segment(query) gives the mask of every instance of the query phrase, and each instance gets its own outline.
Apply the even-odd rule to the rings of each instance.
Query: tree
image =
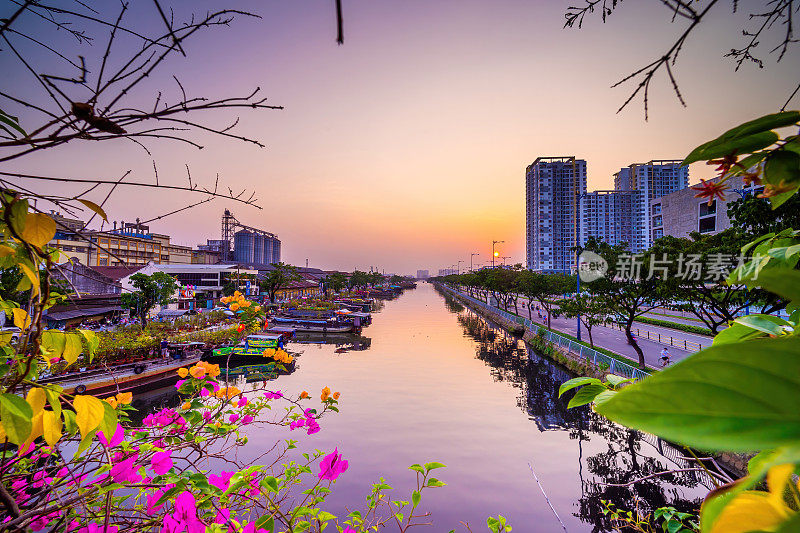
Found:
[[[588,333],[590,345],[594,347],[592,334],[593,326],[605,323],[609,314],[607,302],[600,296],[593,296],[584,293],[577,294],[571,298],[561,299],[557,303],[560,312],[565,316],[569,318],[579,318]]]
[[[134,310],[140,319],[143,328],[146,327],[149,312],[157,305],[164,306],[171,302],[178,288],[175,278],[163,272],[156,272],[151,275],[139,273],[133,274],[130,279],[132,284],[136,290],[130,293],[123,293],[121,298],[123,307]]]
[[[393,285],[398,285],[405,280],[404,279],[401,275],[393,274],[389,279],[389,283]]]
[[[727,209],[727,214],[731,222],[731,227],[745,237],[743,244],[757,236],[769,233],[777,233],[787,228],[800,228],[800,197],[795,195],[783,204],[773,210],[768,199],[748,195],[728,204]]]
[[[384,283],[386,278],[381,273],[377,271],[373,271],[368,274],[369,284],[374,287],[383,283]]]
[[[527,270],[522,272],[518,281],[516,289],[531,300],[535,300],[544,309],[547,314],[547,327],[551,330],[551,316],[558,308],[558,302],[557,298],[561,295],[572,290],[575,286],[575,278],[564,274],[544,274]],[[529,318],[532,318],[531,310],[529,305]]]
[[[583,248],[599,254],[608,264],[608,271],[605,277],[586,284],[586,288],[593,297],[600,297],[607,305],[609,313],[615,314],[623,326],[628,342],[634,349],[638,356],[640,369],[646,368],[644,353],[632,333],[632,327],[635,319],[665,302],[674,299],[676,282],[675,265],[671,263],[664,266],[669,270],[661,275],[654,274],[657,263],[652,263],[653,271],[651,267],[652,253],[631,254],[623,243],[613,246],[591,237]]]
[[[298,281],[302,279],[296,267],[285,263],[280,262],[272,265],[273,269],[267,272],[260,282],[260,286],[261,290],[267,293],[270,301],[274,303],[277,291],[287,287],[292,281]]]
[[[350,289],[357,288],[367,287],[370,282],[370,278],[368,273],[355,269],[351,274],[348,281],[348,285]]]
[[[333,291],[337,293],[344,289],[347,285],[347,276],[340,272],[335,272],[328,275],[325,281],[326,288],[330,287]]]

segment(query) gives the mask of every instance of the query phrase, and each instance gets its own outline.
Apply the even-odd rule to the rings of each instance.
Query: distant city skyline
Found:
[[[670,25],[670,13],[657,2],[625,4],[602,24],[599,14],[588,15],[582,30],[562,29],[568,1],[495,0],[376,2],[353,0],[345,2],[345,42],[336,46],[334,13],[331,5],[249,1],[225,6],[258,12],[263,19],[241,19],[204,35],[187,47],[188,59],[176,58],[147,81],[150,91],[131,98],[150,103],[159,89],[172,101],[180,91],[171,76],[177,75],[190,96],[241,96],[258,86],[281,111],[242,112],[238,133],[262,140],[267,148],[209,136],[197,136],[203,151],[163,140],[149,144],[152,157],[130,142],[83,143],[52,149],[34,161],[10,165],[16,169],[53,175],[119,177],[130,169],[137,180],[153,180],[153,159],[157,162],[161,183],[185,183],[187,163],[195,181],[212,186],[218,172],[226,188],[256,190],[263,211],[219,200],[150,224],[154,231],[171,234],[174,243],[194,246],[220,237],[219,218],[225,208],[233,209],[243,223],[279,234],[284,262],[338,270],[369,269],[370,264],[388,272],[412,273],[421,268],[437,271],[480,251],[483,263],[490,259],[491,240],[504,240],[500,255],[510,263],[525,263],[525,168],[540,154],[575,154],[587,160],[587,189],[613,189],[614,173],[628,163],[683,157],[694,147],[738,123],[778,109],[796,84],[797,54],[792,51],[776,66],[771,56],[764,70],[745,64],[738,74],[723,54],[740,43],[746,11],[734,15],[724,7],[688,40],[674,71],[689,107],[678,104],[666,78],[653,81],[648,123],[638,99],[619,115],[615,112],[634,87],[609,89],[616,81],[660,55],[684,27],[682,20]],[[108,203],[109,218],[129,220],[162,213],[201,197],[119,188]],[[691,169],[692,183],[713,175],[713,168],[695,164]],[[26,90],[31,80],[22,77],[6,80],[7,92]],[[233,115],[208,114],[219,125],[233,123]],[[191,3],[192,10],[203,11],[216,3],[206,0]],[[97,189],[95,199],[101,202],[108,189]],[[69,190],[58,185],[48,189],[55,193]]]

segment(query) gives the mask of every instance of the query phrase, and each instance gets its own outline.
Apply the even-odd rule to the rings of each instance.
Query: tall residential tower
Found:
[[[574,262],[574,254],[571,250],[577,238],[576,211],[579,197],[586,192],[586,161],[572,156],[563,157],[538,157],[526,170],[526,247],[527,267],[535,271],[569,273]]]

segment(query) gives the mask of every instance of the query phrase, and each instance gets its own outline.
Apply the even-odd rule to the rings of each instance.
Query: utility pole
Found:
[[[499,257],[499,252],[495,252],[495,245],[498,243],[504,243],[503,239],[499,241],[493,239],[492,244],[492,268],[496,267],[495,266],[495,258]]]
[[[503,265],[505,266],[505,260],[511,258],[511,256],[504,256],[502,257],[503,261]]]

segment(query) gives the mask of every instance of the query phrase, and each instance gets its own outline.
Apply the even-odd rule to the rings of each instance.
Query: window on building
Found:
[[[659,203],[652,205],[652,213],[655,214],[660,214],[661,212],[661,204]]]
[[[704,201],[699,204],[699,216],[702,217],[710,215],[716,214],[716,210],[717,204],[716,200],[713,200],[710,206],[707,201]]]
[[[662,215],[658,215],[654,217],[653,218],[653,226],[658,227],[662,226]]]
[[[119,242],[117,239],[110,239],[110,245],[115,247],[118,246]]]
[[[108,260],[107,258],[103,258],[98,260],[98,265],[101,266],[108,266]]]
[[[716,216],[710,216],[708,217],[700,218],[698,231],[701,233],[707,233],[716,231]]]

